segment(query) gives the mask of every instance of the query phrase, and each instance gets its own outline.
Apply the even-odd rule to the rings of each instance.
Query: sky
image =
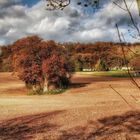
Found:
[[[84,9],[77,5],[75,1],[73,0],[71,4],[63,10],[50,11],[46,10],[45,4],[45,0],[0,0],[0,45],[10,44],[20,38],[33,35],[37,35],[41,37],[46,40],[54,40],[58,42],[82,42],[86,43],[90,42],[107,41],[115,42],[119,41],[115,26],[116,22],[119,26],[121,33],[123,33],[126,41],[129,42],[137,42],[140,41],[132,36],[137,36],[136,32],[132,25],[129,17],[127,13],[123,10],[113,4],[111,0],[100,0],[100,8],[94,12],[89,8]],[[138,13],[137,6],[135,0],[127,0],[128,5],[130,9],[133,14],[135,21],[139,27],[140,19]],[[124,7],[122,0],[115,0],[122,6]]]
[[[40,1],[38,0],[21,0],[21,3],[24,5],[28,5],[30,7],[34,5]]]

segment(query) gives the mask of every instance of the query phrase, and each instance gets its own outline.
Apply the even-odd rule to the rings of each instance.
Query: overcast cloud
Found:
[[[107,4],[102,4],[102,8],[93,14],[89,13],[86,13],[76,5],[72,4],[63,11],[46,11],[45,6],[43,1],[41,1],[31,7],[26,6],[21,4],[19,0],[0,0],[0,44],[9,44],[22,37],[35,34],[45,39],[51,40],[55,40],[61,42],[66,42],[71,41],[78,42],[76,41],[84,42],[107,41],[117,41],[118,39],[115,27],[115,24],[118,23],[122,32],[124,33],[128,41],[138,41],[131,38],[128,33],[128,25],[130,24],[130,20],[126,12],[115,6],[111,2],[105,3]],[[138,24],[140,18],[138,15],[136,3],[132,3],[131,9],[135,18]],[[129,1],[128,5],[131,5],[131,1]]]

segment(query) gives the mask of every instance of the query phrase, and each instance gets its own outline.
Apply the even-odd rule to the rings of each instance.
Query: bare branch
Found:
[[[54,10],[61,9],[62,10],[70,4],[71,0],[46,0],[47,6],[46,4],[47,8],[45,9],[50,10]]]
[[[126,61],[126,57],[124,48],[122,44],[121,45],[121,47],[124,59],[124,62],[127,68],[127,72],[133,84],[140,90],[140,86],[138,84],[132,76],[128,67],[128,65]],[[116,27],[119,39],[120,43],[123,43],[122,42],[121,36],[118,25],[116,23]]]
[[[127,105],[131,108],[133,108],[133,106],[131,106],[125,98],[116,90],[110,85],[109,85],[112,90],[120,96]]]
[[[138,56],[140,55],[134,52],[134,51],[127,47],[128,50],[134,54],[134,55]],[[126,42],[125,38],[122,32],[121,35],[123,38],[124,42]]]
[[[46,0],[47,5],[45,6],[47,6],[46,9],[49,10],[56,10],[61,9],[62,10],[66,7],[71,3],[71,0]],[[96,8],[99,6],[99,1],[101,0],[79,0],[79,2],[77,2],[77,5],[79,5],[85,8],[91,6],[89,7]]]
[[[123,0],[124,3],[128,13],[130,17],[131,21],[133,25],[137,31],[140,38],[140,30],[135,22],[131,12],[127,4],[126,0]]]
[[[114,4],[120,8],[125,11],[127,11],[127,9],[125,9],[115,2],[113,2]]]
[[[129,7],[130,10],[135,1],[132,1]]]

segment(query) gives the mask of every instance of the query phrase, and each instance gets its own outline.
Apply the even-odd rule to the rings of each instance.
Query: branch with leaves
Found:
[[[62,10],[66,7],[71,3],[71,0],[46,0],[46,4],[47,2],[46,7],[47,5],[46,9],[49,10],[54,10],[61,9]]]
[[[47,5],[46,3],[46,9],[49,10],[58,10],[58,9],[62,10],[69,5],[70,5],[71,1],[72,0],[46,0]],[[99,0],[79,0],[77,3],[77,5],[84,7],[90,7],[88,6],[93,7],[98,7],[99,5]]]

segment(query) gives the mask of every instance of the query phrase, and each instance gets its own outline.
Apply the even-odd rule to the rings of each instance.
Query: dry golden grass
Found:
[[[127,140],[140,139],[140,102],[136,101],[140,99],[140,91],[132,84],[130,80],[125,78],[97,77],[92,77],[85,75],[75,75],[72,80],[71,88],[62,94],[56,95],[30,96],[26,95],[27,90],[24,86],[24,83],[11,76],[11,73],[0,73],[0,136],[0,140],[7,139],[20,139],[53,140],[95,140],[93,139],[100,140],[118,140],[125,139]],[[128,102],[130,106],[127,105],[114,90],[111,89],[109,85],[110,85],[124,97]],[[137,79],[137,82],[140,83],[140,79]]]

